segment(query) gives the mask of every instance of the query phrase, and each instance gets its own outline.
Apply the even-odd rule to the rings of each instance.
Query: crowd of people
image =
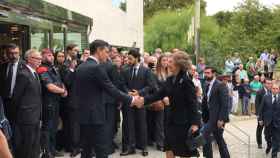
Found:
[[[256,93],[262,88],[266,78],[273,79],[273,73],[275,69],[277,63],[277,59],[278,55],[273,50],[270,54],[266,49],[260,56],[259,58],[254,59],[253,57],[249,57],[247,61],[243,63],[238,53],[234,53],[234,57],[228,57],[225,62],[224,74],[229,76],[228,81],[229,79],[228,85],[231,96],[231,105],[229,109],[231,113],[238,114],[241,112],[242,115],[248,115],[255,114],[255,107]]]
[[[163,52],[159,47],[153,54],[145,53],[141,54],[139,49],[133,48],[123,53],[103,40],[95,40],[80,55],[78,46],[74,44],[69,44],[64,51],[54,52],[47,48],[40,51],[33,49],[21,54],[19,47],[14,44],[6,44],[4,54],[1,60],[0,75],[1,101],[12,132],[8,141],[11,152],[15,158],[50,158],[64,156],[64,152],[70,152],[70,156],[74,157],[81,153],[81,158],[105,158],[114,153],[116,149],[121,148],[120,156],[135,155],[137,149],[141,151],[142,156],[149,156],[148,146],[154,146],[158,150],[166,153],[166,158],[199,156],[198,148],[203,145],[203,155],[207,158],[213,158],[212,139],[218,144],[221,158],[230,158],[230,154],[223,136],[225,126],[229,121],[229,113],[234,111],[234,94],[237,90],[242,101],[242,114],[250,114],[248,103],[250,98],[256,102],[256,113],[258,117],[258,142],[260,148],[263,127],[265,127],[265,137],[268,144],[267,153],[272,149],[273,156],[279,149],[279,137],[275,131],[279,131],[279,106],[272,106],[279,97],[274,97],[279,91],[278,85],[270,79],[273,74],[265,73],[264,86],[260,83],[258,71],[253,71],[253,81],[249,84],[251,69],[257,70],[255,65],[250,58],[244,71],[240,58],[228,59],[226,63],[226,74],[218,76],[215,68],[206,65],[204,59],[200,58],[196,65],[192,64],[191,57],[185,52],[176,48],[172,49],[171,52]],[[121,146],[114,141],[116,136],[121,131],[122,140]],[[262,55],[260,61],[272,59],[271,55]],[[3,130],[6,136],[9,131]],[[274,98],[269,103],[269,97]]]

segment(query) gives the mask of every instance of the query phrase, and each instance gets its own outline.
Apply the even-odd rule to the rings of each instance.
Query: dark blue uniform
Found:
[[[50,84],[55,84],[56,86],[63,87],[63,84],[60,76],[56,69],[52,66],[47,64],[42,64],[38,69],[38,73],[40,76],[42,87],[43,106],[42,117],[42,147],[46,152],[50,152],[53,156],[55,152],[56,140],[56,134],[58,125],[59,115],[59,104],[61,97],[59,94],[56,94],[51,92],[47,89],[47,85]]]

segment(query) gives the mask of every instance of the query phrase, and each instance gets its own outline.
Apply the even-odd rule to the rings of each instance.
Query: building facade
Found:
[[[111,44],[116,46],[125,47],[134,47],[139,48],[143,51],[143,0],[127,0],[124,2],[124,0],[70,0],[44,0],[50,3],[60,6],[78,13],[89,17],[93,19],[93,25],[92,30],[89,36],[89,41],[96,39],[103,39],[107,41]],[[115,5],[116,1],[121,1],[126,3],[126,12]]]

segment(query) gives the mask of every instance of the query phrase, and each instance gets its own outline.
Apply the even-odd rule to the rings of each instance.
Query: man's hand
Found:
[[[68,96],[68,93],[66,89],[64,89],[64,93],[63,93],[60,95],[64,98]]]
[[[144,98],[139,96],[134,96],[133,99],[132,106],[135,106],[140,109],[141,108],[143,108],[144,104]]]
[[[165,106],[169,106],[170,104],[168,96],[167,98],[166,96],[163,100]]]
[[[129,95],[134,96],[139,96],[139,92],[137,90],[133,89],[132,91],[128,93]]]
[[[217,125],[218,128],[224,128],[224,121],[220,120],[218,120]]]
[[[196,125],[192,125],[191,128],[192,133],[194,133],[200,128]]]
[[[264,125],[264,122],[262,121],[258,121],[259,125],[262,126]]]

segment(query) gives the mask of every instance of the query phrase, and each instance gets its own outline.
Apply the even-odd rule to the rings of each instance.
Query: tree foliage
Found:
[[[195,2],[195,0],[144,0],[144,21],[146,22],[156,13],[163,10],[177,11],[186,7],[193,5]],[[202,10],[205,10],[206,6],[206,4],[204,0],[203,2],[202,0],[201,5]]]
[[[231,12],[220,12],[213,16],[206,16],[202,11],[201,20],[201,55],[205,57],[208,63],[222,69],[225,57],[235,52],[240,52],[244,63],[249,56],[258,56],[260,52],[266,49],[273,49],[280,50],[280,6],[272,8],[268,8],[259,3],[259,0],[246,0]],[[147,51],[151,51],[158,47],[160,47],[167,51],[175,47],[187,50],[192,53],[193,51],[193,45],[187,43],[187,33],[192,17],[194,14],[193,7],[182,8],[182,11],[163,10],[157,13],[146,22],[145,27],[145,48]]]

